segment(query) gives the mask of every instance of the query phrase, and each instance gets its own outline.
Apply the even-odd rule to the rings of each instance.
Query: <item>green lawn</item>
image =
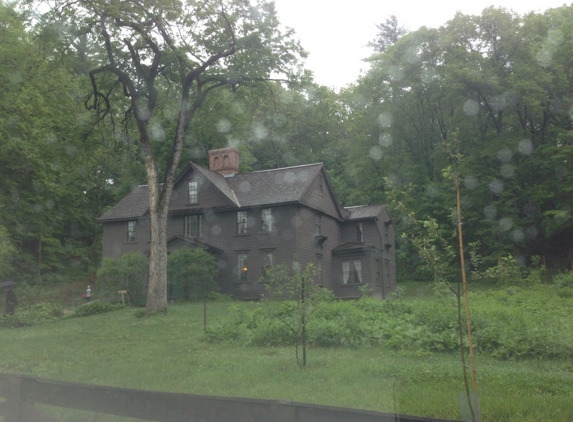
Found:
[[[308,368],[300,369],[295,365],[294,348],[260,348],[205,343],[202,331],[202,305],[198,304],[172,305],[168,314],[145,319],[135,318],[133,308],[90,317],[67,319],[26,328],[0,329],[0,372],[30,374],[48,378],[133,388],[209,395],[280,399],[444,418],[460,419],[460,394],[463,389],[460,364],[456,354],[405,353],[370,347],[357,349],[335,348],[313,348],[308,351]],[[500,361],[478,355],[479,397],[484,421],[570,421],[573,414],[573,364],[562,361]],[[230,306],[253,307],[257,304],[221,302],[209,305],[209,319],[229,314]]]

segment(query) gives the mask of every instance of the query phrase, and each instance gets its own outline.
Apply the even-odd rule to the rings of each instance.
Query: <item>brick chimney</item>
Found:
[[[228,147],[209,151],[209,169],[224,176],[231,176],[239,172],[239,151],[234,147]]]

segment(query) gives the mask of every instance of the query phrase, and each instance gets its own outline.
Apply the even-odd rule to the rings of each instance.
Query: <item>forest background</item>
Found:
[[[296,86],[270,82],[216,91],[202,105],[186,137],[182,167],[189,160],[207,166],[207,150],[233,145],[240,149],[242,172],[320,162],[324,163],[341,205],[387,203],[403,237],[397,240],[398,280],[434,280],[434,276],[409,240],[429,236],[427,225],[414,223],[435,218],[437,232],[431,234],[455,248],[455,188],[448,169],[455,165],[461,179],[465,241],[473,246],[475,270],[483,271],[512,256],[523,266],[542,261],[553,273],[571,268],[573,244],[572,194],[573,186],[573,6],[565,6],[539,14],[517,15],[503,9],[487,8],[478,16],[455,15],[445,26],[406,32],[395,20],[382,18],[377,39],[372,40],[371,67],[359,80],[338,92],[316,84],[309,78]],[[119,114],[97,123],[94,113],[86,108],[91,88],[88,71],[99,52],[98,46],[69,41],[59,27],[45,22],[31,10],[0,2],[0,213],[0,277],[38,285],[92,279],[101,259],[101,230],[95,219],[138,185],[146,183],[142,154],[133,127]],[[168,87],[161,87],[165,99],[151,124],[155,151],[164,161],[169,154],[166,141],[170,137],[168,121],[173,118]],[[436,242],[433,247],[448,249]]]

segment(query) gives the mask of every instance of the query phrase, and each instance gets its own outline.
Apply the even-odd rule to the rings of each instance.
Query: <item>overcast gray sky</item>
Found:
[[[363,0],[274,0],[281,23],[295,29],[303,47],[310,53],[306,66],[314,71],[316,81],[324,85],[339,88],[355,81],[362,70],[366,70],[368,65],[361,60],[370,55],[372,51],[366,44],[374,38],[377,31],[375,25],[382,22],[390,15],[396,15],[400,24],[411,30],[424,26],[437,28],[454,17],[456,11],[471,15],[479,15],[483,9],[492,5],[509,9],[522,15],[533,10],[537,12],[571,3],[563,0],[488,0],[449,1],[439,0],[430,1],[402,0],[386,1]]]

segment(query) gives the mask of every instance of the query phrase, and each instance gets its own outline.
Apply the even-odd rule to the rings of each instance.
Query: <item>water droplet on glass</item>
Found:
[[[479,105],[477,101],[473,100],[468,100],[464,103],[463,108],[463,110],[466,115],[471,116],[478,114],[479,110]]]
[[[533,151],[533,143],[528,139],[523,139],[518,145],[518,149],[521,154],[526,155],[531,155]]]
[[[239,186],[239,190],[243,193],[247,193],[251,191],[251,186],[249,182],[245,181],[242,181]]]
[[[504,164],[501,166],[500,173],[501,175],[506,178],[512,178],[514,175],[515,170],[513,166],[509,164]]]
[[[388,147],[392,145],[392,135],[386,132],[381,134],[380,133],[378,144],[383,147]]]
[[[487,218],[491,219],[495,219],[497,215],[497,209],[495,205],[491,204],[484,207],[484,214],[486,217]]]
[[[508,217],[503,217],[505,218],[500,219],[499,223],[499,227],[501,231],[508,231],[513,227],[513,223],[512,219]]]
[[[231,122],[226,119],[222,119],[218,121],[216,126],[219,133],[227,133],[231,131]]]
[[[522,242],[525,238],[525,233],[520,229],[513,229],[510,235],[511,239],[515,242]]]
[[[393,119],[391,113],[387,112],[382,112],[379,116],[377,120],[378,125],[381,127],[391,127]]]
[[[381,159],[383,155],[383,153],[382,149],[378,146],[374,146],[370,148],[369,153],[370,158],[377,161]]]
[[[464,185],[467,189],[472,190],[478,187],[479,183],[479,182],[476,176],[470,175],[471,176],[467,176],[464,180]]]
[[[495,194],[498,195],[502,193],[504,189],[504,185],[503,181],[496,179],[492,181],[489,186],[490,191]]]
[[[500,149],[497,155],[498,159],[503,162],[509,162],[513,156],[513,154],[511,150],[509,148],[505,147],[501,149]]]

